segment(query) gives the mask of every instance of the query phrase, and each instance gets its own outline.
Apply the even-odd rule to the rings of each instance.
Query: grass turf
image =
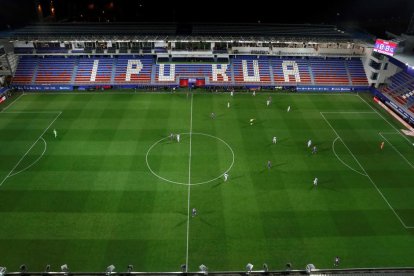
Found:
[[[265,261],[271,269],[281,269],[290,261],[294,268],[303,269],[307,263],[313,263],[319,268],[331,268],[335,256],[341,256],[341,267],[382,267],[411,266],[414,243],[414,164],[413,139],[400,136],[394,127],[401,127],[380,110],[378,115],[367,102],[371,101],[369,95],[341,95],[289,94],[273,95],[272,106],[266,107],[267,94],[248,95],[202,94],[195,93],[194,97],[183,94],[45,94],[23,95],[0,115],[0,180],[3,184],[0,188],[0,265],[16,271],[23,262],[33,271],[41,271],[49,263],[54,271],[67,262],[71,271],[104,271],[109,264],[114,264],[120,272],[132,263],[136,271],[177,271],[188,259],[189,271],[196,271],[202,262],[212,270],[242,270],[249,261],[258,269]],[[318,146],[318,153],[313,155],[306,145],[309,138]],[[180,144],[165,138],[172,132],[181,134]],[[224,182],[220,175],[230,167],[229,180]],[[188,207],[198,209],[197,217],[190,217]],[[315,176],[319,178],[318,187],[311,185]],[[272,160],[272,169],[266,169],[267,160]],[[56,140],[51,132],[55,128],[59,131]],[[278,136],[277,145],[272,144],[272,136]],[[386,141],[384,149],[379,149],[380,141]],[[215,112],[216,118],[210,119],[210,112]],[[251,118],[255,119],[254,125],[248,124]],[[148,166],[159,176],[152,174]],[[290,104],[291,112],[285,111]],[[201,185],[187,185],[208,182]]]

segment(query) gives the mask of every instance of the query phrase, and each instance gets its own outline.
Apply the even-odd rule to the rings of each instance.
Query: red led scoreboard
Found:
[[[393,56],[396,48],[397,47],[397,43],[389,41],[386,41],[381,39],[377,39],[375,44],[374,51],[377,52],[388,55]]]

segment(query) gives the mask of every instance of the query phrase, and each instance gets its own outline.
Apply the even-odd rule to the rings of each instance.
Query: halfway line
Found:
[[[188,267],[189,247],[189,237],[190,217],[190,204],[191,184],[191,166],[192,146],[192,124],[193,104],[193,94],[191,94],[191,101],[190,130],[189,132],[190,136],[189,160],[188,183],[188,198],[187,196],[188,206],[187,229],[187,234],[186,241],[187,239],[186,246],[186,272],[188,272]]]

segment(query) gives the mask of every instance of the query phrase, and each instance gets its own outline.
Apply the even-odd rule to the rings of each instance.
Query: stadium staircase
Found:
[[[312,85],[315,85],[315,79],[313,74],[313,70],[312,72],[309,61],[307,61],[307,66],[311,82]]]
[[[113,82],[114,84],[115,78],[115,76],[117,64],[118,59],[117,58],[113,58],[112,63],[111,79],[110,79],[112,84]]]
[[[269,59],[269,63],[268,66],[269,70],[270,78],[271,83],[274,84],[275,82],[274,73],[273,69],[271,65],[271,59]]]
[[[235,85],[234,71],[233,67],[234,69],[233,63],[233,59],[229,59],[230,72],[230,76],[231,84],[234,85]]]
[[[345,69],[347,73],[348,80],[350,85],[353,85],[352,78],[349,70],[348,63],[349,62],[344,62]]]
[[[155,83],[156,79],[156,63],[154,63],[153,65],[152,63],[151,76],[151,83]]]
[[[39,67],[39,62],[37,59],[35,62],[34,60],[35,66],[33,72],[33,78],[32,76],[30,84],[34,84],[35,82]]]
[[[71,84],[74,84],[75,82],[76,76],[78,72],[79,60],[80,59],[76,59],[75,62],[74,67],[71,78]]]

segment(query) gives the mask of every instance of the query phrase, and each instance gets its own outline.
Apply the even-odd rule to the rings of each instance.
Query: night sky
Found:
[[[57,21],[69,21],[120,22],[124,21],[133,22],[174,22],[180,24],[189,24],[196,22],[284,23],[336,24],[342,27],[350,27],[362,29],[382,37],[385,30],[397,33],[405,32],[411,17],[414,12],[414,0],[350,0],[346,1],[340,0],[333,0],[329,2],[310,0],[305,2],[288,0],[257,1],[253,0],[250,4],[245,4],[246,1],[215,0],[199,1],[179,0],[175,1],[145,0],[54,0]],[[0,29],[15,28],[37,22],[35,0],[0,0]],[[48,4],[51,0],[38,0],[42,5],[46,18],[48,15]]]

